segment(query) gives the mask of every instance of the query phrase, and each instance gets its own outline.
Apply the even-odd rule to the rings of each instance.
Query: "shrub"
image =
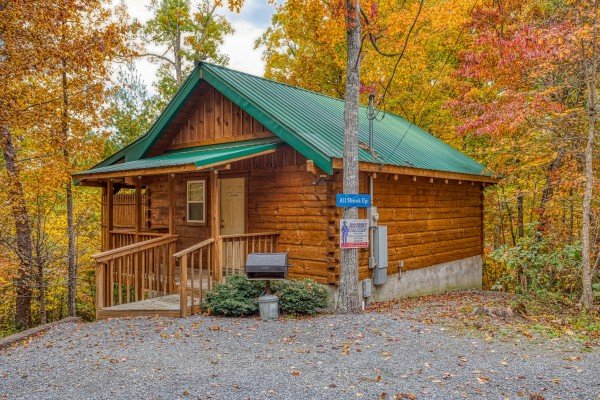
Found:
[[[502,273],[491,279],[493,289],[501,288],[519,293],[533,294],[546,296],[555,293],[568,296],[575,301],[581,294],[581,274],[580,270],[581,250],[581,243],[559,246],[553,245],[549,240],[525,237],[519,240],[515,246],[504,246],[500,247],[490,254],[491,262],[486,263],[486,266],[499,264],[504,268],[497,268],[493,270]],[[523,274],[522,278],[518,280],[517,273],[520,269]]]
[[[212,290],[207,293],[203,303],[203,308],[213,315],[233,316],[247,316],[256,314],[258,311],[257,297],[264,291],[264,283],[260,281],[250,281],[244,275],[238,274],[228,276],[225,282],[217,283]]]
[[[327,308],[328,298],[328,291],[326,287],[315,282],[309,279],[304,280],[289,280],[273,282],[272,287],[279,299],[279,304],[283,313],[295,315],[315,315],[319,309]]]
[[[246,316],[258,314],[258,297],[265,293],[265,281],[249,281],[245,275],[237,274],[228,276],[225,282],[216,284],[214,288],[206,294],[203,304],[203,308],[213,315],[234,316]],[[315,315],[318,310],[327,306],[328,294],[326,287],[308,279],[306,280],[296,280],[274,281],[271,286],[272,292],[279,297],[279,303],[282,313],[297,315]]]

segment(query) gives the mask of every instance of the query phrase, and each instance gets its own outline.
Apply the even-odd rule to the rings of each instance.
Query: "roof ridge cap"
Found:
[[[340,98],[313,90],[309,89],[299,86],[295,86],[291,84],[285,82],[281,82],[274,79],[256,75],[246,72],[238,70],[212,63],[204,61],[200,62],[207,65],[237,73],[243,74],[251,77],[260,79],[266,81],[296,89],[311,93],[338,101],[343,102],[344,100]]]

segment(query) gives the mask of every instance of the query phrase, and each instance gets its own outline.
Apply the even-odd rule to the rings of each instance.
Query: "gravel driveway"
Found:
[[[197,316],[186,319],[142,318],[62,325],[33,340],[27,345],[0,351],[0,399],[138,399],[271,399],[357,399],[481,399],[600,399],[600,350],[586,350],[578,342],[561,340],[536,342],[527,338],[488,341],[449,330],[438,325],[427,325],[378,313],[350,316],[325,316],[313,319],[296,320],[288,319],[273,323],[264,323],[254,319],[228,319]]]

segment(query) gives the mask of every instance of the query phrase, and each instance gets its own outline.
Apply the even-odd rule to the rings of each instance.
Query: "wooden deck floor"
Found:
[[[135,316],[165,316],[178,317],[180,314],[180,295],[177,293],[145,300],[134,302],[104,308],[98,312],[98,319]],[[194,304],[192,305],[192,298],[188,295],[188,310],[191,310],[192,306],[195,308],[199,308],[200,300],[197,296],[194,299]]]

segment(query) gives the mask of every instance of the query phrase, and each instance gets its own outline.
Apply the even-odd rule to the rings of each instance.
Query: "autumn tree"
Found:
[[[531,6],[515,0],[498,5],[477,7],[468,28],[473,41],[460,55],[461,64],[456,74],[462,79],[459,96],[449,103],[459,121],[458,133],[476,147],[479,157],[504,178],[495,190],[496,205],[489,204],[490,214],[500,218],[494,220],[498,229],[489,236],[503,238],[505,229],[509,231],[513,248],[504,245],[495,252],[499,259],[516,266],[518,290],[529,292],[531,288],[547,290],[558,281],[562,285],[555,288],[572,293],[592,293],[591,261],[585,259],[592,256],[589,219],[593,213],[592,195],[593,165],[594,131],[596,87],[594,28],[594,13],[586,2],[561,3],[541,2]],[[579,223],[582,241],[575,244],[581,248],[582,277],[576,291],[571,288],[577,253],[569,250]],[[547,257],[559,258],[564,251],[569,255],[545,283],[539,269],[542,264],[548,269]],[[530,228],[525,230],[524,218],[527,214]],[[582,218],[577,218],[579,198]],[[585,271],[590,271],[589,280]]]
[[[68,305],[69,315],[76,315],[75,303],[77,275],[76,244],[72,180],[70,175],[77,166],[79,160],[89,159],[89,149],[92,130],[101,126],[103,122],[103,109],[107,93],[106,83],[110,78],[112,61],[127,55],[124,39],[129,27],[117,21],[122,19],[114,16],[113,10],[100,0],[60,0],[53,3],[50,11],[55,19],[53,29],[49,31],[51,41],[54,45],[51,50],[59,67],[48,71],[49,83],[60,105],[49,129],[59,134],[52,135],[53,144],[62,150],[66,209],[67,213],[68,261]],[[117,9],[117,13],[122,13],[124,9]]]
[[[84,162],[93,156],[89,149],[101,147],[90,143],[103,139],[92,131],[101,125],[105,87],[110,75],[110,64],[116,55],[124,52],[122,44],[125,27],[114,21],[112,10],[100,1],[76,1],[32,2],[10,1],[3,4],[2,48],[3,52],[2,65],[4,102],[7,106],[3,108],[3,151],[13,195],[10,201],[13,206],[18,254],[23,272],[17,283],[18,296],[16,318],[17,325],[25,326],[29,324],[28,310],[31,302],[31,292],[24,286],[31,285],[33,259],[31,225],[23,176],[19,168],[19,148],[11,132],[20,131],[19,142],[30,147],[30,160],[44,160],[44,176],[57,178],[54,182],[46,182],[49,188],[63,187],[66,213],[68,292],[69,314],[75,315],[76,265],[76,235],[74,224],[73,192],[70,174],[77,161]]]
[[[15,230],[9,235],[4,235],[4,243],[14,243],[14,253],[17,259],[18,269],[15,282],[16,292],[15,323],[18,328],[28,327],[31,323],[31,302],[32,292],[31,288],[35,275],[33,264],[33,255],[31,233],[31,225],[22,178],[22,173],[18,155],[18,145],[15,141],[14,131],[18,129],[18,125],[33,121],[39,116],[28,112],[30,106],[37,101],[36,95],[40,95],[40,90],[33,90],[29,77],[39,71],[43,64],[43,59],[39,63],[31,62],[39,58],[39,49],[45,41],[42,27],[46,24],[44,8],[26,1],[4,1],[0,5],[0,142],[6,174],[7,201],[10,206]],[[27,18],[29,24],[20,23]]]
[[[439,32],[438,26],[432,26],[431,18],[418,19],[422,14],[424,2],[360,2],[332,3],[310,0],[293,0],[281,6],[273,19],[273,24],[256,43],[256,47],[262,47],[267,66],[266,76],[339,97],[344,93],[345,109],[344,193],[356,193],[358,189],[358,141],[357,137],[359,94],[377,94],[379,109],[400,111],[414,122],[425,124],[424,115],[431,114],[428,107],[430,100],[439,97],[430,89],[440,81],[439,73],[449,61],[453,53],[439,52],[445,47],[457,45],[464,27],[457,30],[461,33],[451,41],[444,37],[447,43],[444,47],[437,41],[430,47],[410,45],[417,41],[413,34],[420,30],[423,42],[427,43],[434,32]],[[358,284],[356,250],[343,250],[341,259],[339,311],[343,311],[351,306],[344,304],[350,297],[359,299],[356,289]],[[411,92],[403,88],[404,77],[409,73],[407,81],[423,79],[426,86],[417,92],[424,99],[408,98]],[[414,61],[402,63],[407,54],[422,62],[431,64],[431,75],[426,75],[422,69],[416,70]],[[454,34],[454,30],[448,30],[448,19],[439,17],[439,27]],[[344,209],[344,218],[356,218],[357,209]],[[407,116],[410,106],[415,112]],[[406,96],[406,108],[401,106]],[[430,78],[435,72],[437,79]],[[403,94],[398,97],[397,90]],[[433,58],[437,63],[429,62]]]
[[[111,133],[109,139],[106,143],[105,157],[109,155],[131,143],[145,133],[160,110],[155,107],[156,103],[154,96],[149,94],[146,86],[133,63],[127,63],[118,69],[114,89],[110,94],[110,105]]]
[[[233,33],[232,25],[222,16],[218,14],[219,7],[222,3],[218,1],[204,0],[194,3],[190,0],[154,0],[150,8],[154,16],[143,26],[142,35],[145,47],[158,46],[159,50],[155,51],[142,51],[142,56],[148,57],[159,64],[158,79],[156,85],[159,95],[159,108],[161,108],[170,100],[182,83],[184,78],[191,70],[195,61],[202,60],[210,61],[219,64],[227,64],[229,58],[218,49],[222,45],[226,35]],[[230,2],[230,7],[238,7],[242,4]]]
[[[582,288],[581,303],[588,309],[592,308],[594,300],[592,285],[592,276],[594,272],[592,268],[593,257],[592,234],[592,205],[594,178],[593,159],[596,134],[595,130],[598,116],[598,109],[600,100],[597,93],[598,79],[598,28],[598,0],[594,0],[592,5],[584,2],[584,12],[577,15],[584,15],[583,23],[584,29],[589,30],[582,40],[582,53],[586,90],[586,113],[588,118],[586,143],[584,153],[584,188],[582,210],[582,260],[581,264],[582,274]],[[595,256],[600,258],[600,253]]]
[[[401,2],[387,1],[362,1],[363,44],[361,52],[361,102],[366,103],[368,94],[376,94],[376,105],[379,109],[402,115],[410,121],[444,139],[453,139],[454,119],[449,110],[444,108],[444,104],[456,96],[456,79],[452,74],[457,64],[457,54],[469,39],[465,31],[465,23],[470,20],[470,14],[474,4],[474,0],[425,2],[414,0]],[[276,10],[272,24],[255,44],[262,50],[266,65],[265,76],[343,99],[345,89],[346,45],[343,3],[330,3],[317,0],[290,0]],[[376,41],[377,49],[371,42]]]

